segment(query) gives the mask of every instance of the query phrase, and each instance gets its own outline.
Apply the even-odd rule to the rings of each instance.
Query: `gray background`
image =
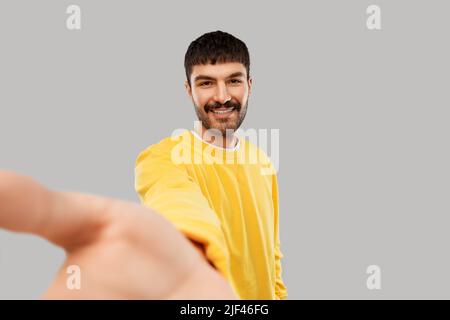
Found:
[[[0,0],[0,168],[14,170],[32,176],[50,188],[88,192],[137,201],[133,187],[135,158],[143,148],[168,136],[177,128],[191,128],[196,115],[183,87],[184,76],[183,57],[189,43],[201,34],[218,29],[232,33],[247,43],[251,54],[251,73],[254,79],[254,87],[244,128],[280,128],[280,163],[281,235],[284,279],[291,299],[334,298],[386,299],[397,298],[450,298],[449,217],[450,170],[449,133],[449,1],[364,1],[235,1],[40,1]],[[62,262],[64,253],[40,238],[0,231],[0,298],[38,298]],[[380,5],[382,13],[382,31],[369,31],[366,27],[366,7],[371,4]],[[82,31],[66,30],[66,7],[71,4],[80,5],[82,12]],[[369,291],[366,286],[366,267],[372,264],[380,265],[382,274],[382,290]]]

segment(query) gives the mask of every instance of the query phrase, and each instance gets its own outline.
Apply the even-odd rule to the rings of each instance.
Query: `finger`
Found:
[[[90,241],[98,234],[97,230],[105,225],[108,221],[108,208],[114,200],[86,194],[52,191],[46,188],[31,178],[16,173],[5,171],[0,171],[0,227],[12,231],[30,233],[45,237],[52,242],[67,249],[85,242]]]

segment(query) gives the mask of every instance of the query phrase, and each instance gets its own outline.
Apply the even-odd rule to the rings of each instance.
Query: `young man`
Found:
[[[187,131],[165,139],[141,152],[136,161],[136,189],[142,202],[173,223],[194,245],[210,264],[220,272],[232,287],[236,295],[242,299],[286,299],[287,292],[281,276],[281,257],[279,236],[278,195],[277,179],[274,170],[267,174],[267,164],[271,163],[261,150],[246,140],[238,137],[236,131],[244,120],[252,87],[252,81],[249,71],[250,61],[247,47],[242,41],[227,33],[217,31],[204,34],[190,44],[185,56],[186,81],[185,86],[201,125],[193,131]]]
[[[212,144],[222,144],[223,150],[216,147],[213,151],[226,150],[227,159],[244,159],[243,165],[228,164],[198,165],[179,164],[177,157],[171,157],[167,140],[144,151],[138,159],[136,170],[136,186],[143,200],[150,208],[132,203],[88,194],[51,191],[30,178],[11,172],[0,170],[0,228],[12,231],[36,234],[65,249],[68,257],[43,297],[47,298],[70,299],[192,299],[285,298],[286,290],[282,282],[278,230],[278,201],[275,175],[261,175],[261,165],[248,160],[247,156],[258,150],[246,141],[227,136],[221,141],[214,134]],[[247,60],[238,63],[222,60],[225,56],[206,64],[194,62],[187,54],[187,67],[192,66],[187,87],[204,126],[198,134],[208,141],[208,127],[222,130],[237,128],[243,120],[251,87]],[[222,33],[214,33],[201,39],[224,39],[243,46],[237,39]],[[208,150],[209,144],[196,138],[201,147],[194,149]],[[78,285],[73,289],[69,282],[72,277],[79,277]],[[211,152],[206,154],[220,161],[220,152]],[[189,132],[181,135],[186,143],[193,134]],[[195,52],[195,44],[204,45],[198,40],[187,52]],[[218,49],[212,44],[213,53]],[[219,48],[225,48],[219,40]],[[186,147],[185,142],[176,145]],[[174,224],[184,235],[177,231]]]

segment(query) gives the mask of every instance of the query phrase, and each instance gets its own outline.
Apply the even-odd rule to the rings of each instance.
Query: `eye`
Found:
[[[229,81],[233,84],[238,84],[242,83],[242,81],[238,79],[233,79]]]
[[[211,81],[203,81],[205,82],[201,82],[199,85],[199,86],[204,87],[211,85]]]

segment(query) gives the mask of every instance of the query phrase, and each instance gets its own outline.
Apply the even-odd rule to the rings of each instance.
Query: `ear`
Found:
[[[249,77],[248,82],[249,93],[247,94],[250,96],[252,92],[252,79],[253,78]]]
[[[186,91],[190,98],[192,98],[192,92],[191,87],[188,82],[189,81],[185,80],[184,84]]]

